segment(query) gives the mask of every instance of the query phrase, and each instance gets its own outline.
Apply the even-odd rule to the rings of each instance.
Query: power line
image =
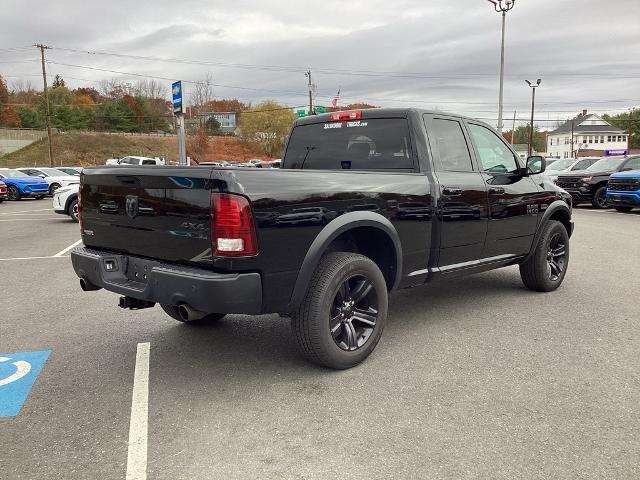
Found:
[[[161,62],[243,69],[283,72],[299,72],[306,71],[309,67],[279,65],[232,63],[217,61],[205,61],[126,54],[96,50],[92,51],[80,49],[59,47],[51,47],[57,50],[62,51],[92,55],[107,56]],[[394,78],[439,79],[493,77],[496,73],[471,73],[433,74],[425,72],[408,72],[347,69],[331,67],[314,67],[313,71],[331,75],[336,74],[353,76],[390,77]],[[557,77],[602,78],[618,78],[622,79],[633,78],[640,78],[640,72],[630,72],[627,76],[614,73],[588,73],[566,72],[541,72],[543,76],[548,78]],[[528,76],[524,73],[506,74],[506,76],[518,78]]]

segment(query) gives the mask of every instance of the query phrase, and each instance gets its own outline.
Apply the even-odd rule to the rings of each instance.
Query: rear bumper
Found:
[[[197,310],[209,313],[232,313],[255,314],[261,313],[262,305],[262,285],[260,273],[222,274],[203,269],[159,262],[131,256],[115,254],[83,247],[78,247],[71,252],[72,264],[77,275],[96,286],[118,294],[142,300],[170,305],[187,304]],[[131,279],[137,271],[140,281]]]

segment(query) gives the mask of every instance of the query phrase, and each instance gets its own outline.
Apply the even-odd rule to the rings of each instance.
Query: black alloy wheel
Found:
[[[520,275],[525,286],[531,290],[542,292],[550,292],[557,289],[561,285],[568,270],[570,251],[570,247],[568,231],[562,223],[556,220],[548,220],[543,226],[531,256],[524,262],[520,264]]]
[[[8,199],[11,200],[19,200],[21,199],[21,195],[17,187],[13,185],[8,187]]]
[[[336,369],[344,369],[353,367],[367,358],[377,345],[384,329],[388,307],[388,288],[385,278],[377,264],[370,258],[356,253],[346,252],[331,252],[323,256],[314,273],[305,296],[296,310],[291,313],[291,321],[292,331],[300,351],[308,360],[323,366]]]
[[[608,207],[606,196],[607,190],[606,186],[602,186],[597,189],[593,196],[592,201],[592,205],[596,208],[600,209],[604,209]]]
[[[555,233],[550,240],[547,255],[547,271],[549,279],[554,282],[559,279],[564,271],[566,262],[566,246],[560,233]]]
[[[348,278],[341,283],[335,295],[330,313],[331,317],[330,324],[330,330],[334,341],[342,350],[354,351],[364,346],[373,333],[378,317],[378,302],[377,295],[372,282],[363,275],[355,275]]]

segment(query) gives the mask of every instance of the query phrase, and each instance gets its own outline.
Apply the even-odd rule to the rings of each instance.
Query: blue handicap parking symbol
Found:
[[[25,402],[32,387],[37,377],[44,365],[51,351],[46,351],[24,352],[5,354],[0,353],[0,417],[11,416],[16,416]]]

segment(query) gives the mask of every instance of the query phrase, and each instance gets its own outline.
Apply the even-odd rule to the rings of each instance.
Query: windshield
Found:
[[[546,170],[549,171],[560,171],[568,168],[576,161],[573,159],[568,159],[566,160],[559,160],[555,161],[550,165],[547,166]]]
[[[6,178],[17,178],[28,177],[30,176],[22,172],[16,170],[6,169],[0,169],[0,175],[1,175]]]
[[[284,168],[301,169],[342,170],[346,169],[359,170],[374,170],[413,169],[413,165],[408,124],[406,119],[390,118],[392,119],[367,119],[352,121],[318,123],[298,126],[293,129],[283,161]]]
[[[53,176],[51,177],[60,176],[67,176],[67,174],[59,170],[52,168],[39,168],[39,170],[46,174],[48,176]]]
[[[624,161],[626,157],[611,157],[607,158],[603,158],[597,161],[585,170],[592,171],[607,171],[616,170]]]

